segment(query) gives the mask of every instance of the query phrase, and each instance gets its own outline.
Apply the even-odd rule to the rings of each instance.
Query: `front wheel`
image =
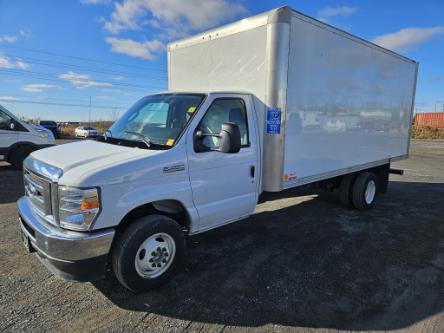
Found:
[[[116,277],[122,285],[131,290],[137,292],[150,290],[160,286],[166,283],[172,278],[183,263],[185,254],[185,241],[183,232],[180,226],[172,219],[168,217],[160,215],[150,215],[139,219],[135,221],[117,238],[112,250],[112,267]]]

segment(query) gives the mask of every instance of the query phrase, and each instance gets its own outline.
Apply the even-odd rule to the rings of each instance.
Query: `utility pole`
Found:
[[[90,95],[89,102],[89,118],[88,127],[91,127],[91,97]]]

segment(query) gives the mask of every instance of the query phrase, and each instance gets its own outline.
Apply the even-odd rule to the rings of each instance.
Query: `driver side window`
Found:
[[[9,116],[5,113],[1,111],[0,112],[0,130],[11,130],[11,122],[12,120],[10,116]]]
[[[239,126],[241,137],[241,147],[249,146],[247,115],[244,101],[239,98],[221,98],[215,100],[209,108],[201,121],[198,129],[202,131],[206,134],[219,134],[223,123],[232,122]],[[219,148],[220,140],[218,137],[210,136],[205,136],[202,142],[207,148],[215,149]]]

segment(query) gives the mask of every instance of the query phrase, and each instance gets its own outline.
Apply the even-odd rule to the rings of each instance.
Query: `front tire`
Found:
[[[175,274],[182,265],[185,257],[185,240],[183,232],[181,228],[176,221],[168,217],[160,215],[149,215],[136,220],[116,239],[113,249],[111,258],[113,271],[116,277],[121,284],[128,289],[135,292],[147,291],[158,287],[168,282]]]
[[[374,206],[376,199],[378,191],[378,180],[376,176],[372,173],[368,172],[364,172],[358,175],[353,185],[352,195],[352,199],[354,207],[359,210],[367,210]]]

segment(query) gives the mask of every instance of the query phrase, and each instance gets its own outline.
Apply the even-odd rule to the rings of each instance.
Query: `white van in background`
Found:
[[[10,163],[16,168],[21,169],[23,161],[32,151],[55,145],[55,140],[53,134],[48,130],[42,127],[26,123],[20,120],[5,108],[0,105],[0,161],[4,160]]]

